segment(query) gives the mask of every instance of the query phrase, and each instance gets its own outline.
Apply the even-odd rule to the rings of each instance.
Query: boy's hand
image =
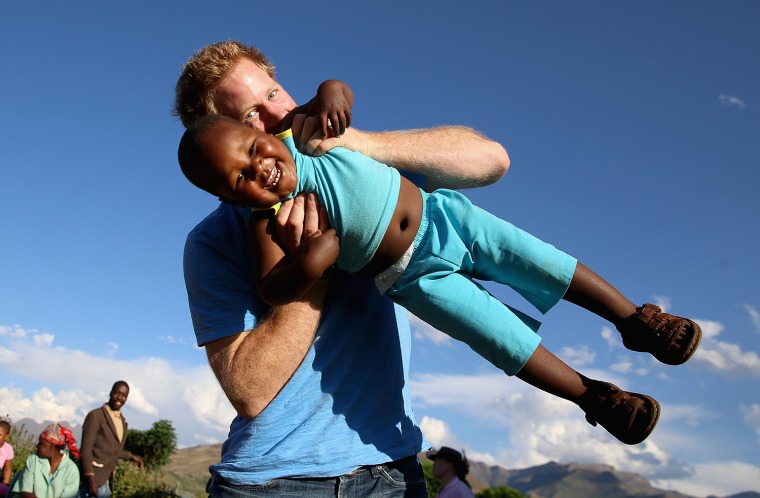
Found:
[[[351,89],[343,82],[336,80],[327,80],[321,84],[318,88],[316,97],[312,101],[307,111],[307,116],[318,116],[323,136],[327,138],[342,136],[350,125],[352,117],[351,110],[353,103],[353,95]]]
[[[327,276],[331,268],[336,264],[340,249],[339,240],[335,230],[331,228],[326,231],[316,234],[312,237],[304,244],[303,261],[306,273],[316,279]]]
[[[315,194],[299,194],[294,198],[283,202],[276,217],[276,224],[277,240],[289,254],[296,254],[308,240],[325,232],[330,228],[328,222],[326,210],[318,205],[318,200]]]

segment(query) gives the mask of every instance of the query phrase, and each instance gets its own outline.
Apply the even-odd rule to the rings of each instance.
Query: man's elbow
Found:
[[[493,174],[496,180],[497,180],[504,176],[508,170],[510,165],[510,160],[506,150],[502,145],[496,142],[492,142],[493,168]]]

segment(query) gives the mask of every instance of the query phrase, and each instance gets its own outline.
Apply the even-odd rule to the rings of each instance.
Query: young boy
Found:
[[[578,404],[592,425],[600,424],[623,443],[638,444],[649,436],[659,417],[659,403],[649,396],[620,390],[616,385],[585,378],[542,347],[536,333],[539,323],[526,315],[500,303],[472,278],[508,284],[544,314],[563,297],[615,323],[628,349],[649,352],[662,362],[675,365],[688,361],[700,341],[701,331],[695,322],[663,313],[653,304],[638,308],[607,282],[568,255],[471,204],[464,195],[445,189],[426,194],[396,170],[360,154],[337,147],[319,158],[299,154],[289,130],[274,137],[222,116],[207,116],[188,128],[180,141],[178,156],[183,172],[192,183],[226,201],[253,208],[249,229],[254,254],[260,297],[275,307],[298,298],[336,264],[342,270],[374,276],[379,289],[418,317],[469,346],[499,368],[543,390]],[[274,238],[272,226],[277,203],[300,192],[315,193],[326,210],[331,228],[308,241],[298,254],[287,254]]]
[[[5,420],[0,420],[0,468],[2,471],[2,480],[0,483],[0,497],[5,496],[8,490],[12,475],[12,464],[14,457],[14,453],[12,445],[6,442],[10,434],[11,424]]]

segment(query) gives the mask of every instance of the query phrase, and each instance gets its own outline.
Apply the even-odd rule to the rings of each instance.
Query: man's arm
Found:
[[[205,345],[206,353],[211,367],[228,399],[241,417],[251,420],[263,411],[290,379],[301,363],[313,341],[319,321],[325,284],[317,283],[309,292],[304,299],[275,309],[270,316],[259,324],[255,329],[212,341]]]
[[[276,308],[252,330],[211,341],[205,344],[206,353],[211,367],[228,399],[241,417],[250,419],[258,415],[274,398],[290,379],[305,357],[313,341],[319,321],[327,280],[311,287],[301,300]],[[316,197],[300,195],[283,203],[277,215],[277,227],[278,237],[290,251],[296,251],[303,241],[328,229],[326,214],[317,207]]]
[[[79,445],[81,470],[84,478],[94,477],[94,471],[92,463],[94,458],[93,453],[94,444],[97,434],[99,424],[96,419],[96,413],[94,410],[89,412],[86,416],[82,426],[81,444]]]
[[[468,188],[492,184],[503,176],[509,168],[509,158],[504,148],[498,143],[487,138],[470,128],[458,126],[449,126],[426,129],[399,131],[369,132],[349,128],[342,137],[325,139],[316,130],[317,123],[312,119],[306,120],[304,116],[298,116],[293,123],[294,135],[301,137],[309,137],[305,152],[319,156],[334,146],[341,146],[367,155],[378,161],[406,171],[423,175],[426,179],[426,189],[445,188]]]

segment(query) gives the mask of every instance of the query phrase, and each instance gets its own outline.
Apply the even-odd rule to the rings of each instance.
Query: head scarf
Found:
[[[61,446],[67,446],[70,453],[75,459],[79,456],[79,451],[76,445],[76,442],[70,429],[67,428],[58,423],[53,423],[46,427],[40,436],[44,440],[58,447]]]

